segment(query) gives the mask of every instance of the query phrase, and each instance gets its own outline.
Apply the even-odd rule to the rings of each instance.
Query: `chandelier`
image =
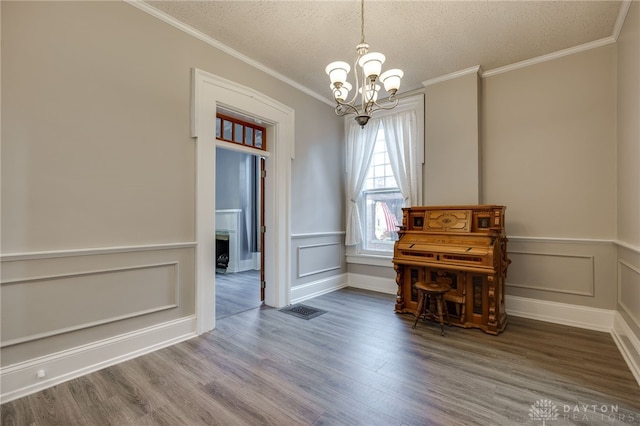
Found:
[[[382,66],[386,58],[382,53],[374,52],[369,52],[369,44],[365,43],[364,30],[364,0],[361,0],[361,42],[356,46],[357,56],[353,68],[355,79],[355,90],[352,98],[348,101],[349,92],[354,87],[346,80],[351,68],[348,63],[340,61],[330,63],[325,70],[329,76],[334,99],[337,104],[334,110],[338,116],[353,114],[357,123],[364,128],[374,111],[393,109],[398,103],[397,93],[403,73],[400,69],[391,69],[381,74]],[[382,83],[388,95],[389,103],[384,106],[378,103],[378,94],[381,87],[378,82]],[[359,88],[359,81],[363,83]]]

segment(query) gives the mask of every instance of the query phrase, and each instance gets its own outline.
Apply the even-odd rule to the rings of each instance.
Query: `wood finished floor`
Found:
[[[446,337],[441,337],[438,324],[420,322],[416,330],[411,329],[413,316],[393,314],[394,296],[346,288],[304,302],[329,312],[307,321],[264,306],[218,320],[215,331],[2,405],[2,425],[429,425],[543,425],[541,420],[529,418],[531,405],[544,398],[557,407],[558,419],[546,421],[547,426],[569,425],[640,424],[640,390],[609,334],[512,317],[504,333],[494,337],[478,331],[445,326]],[[618,408],[614,416],[607,417],[591,406]],[[575,412],[575,406],[589,405],[586,412]],[[572,410],[565,414],[565,404]]]
[[[237,273],[216,273],[216,320],[242,312],[259,307],[262,303],[260,300],[260,289],[259,285],[260,279],[260,272],[251,270]]]

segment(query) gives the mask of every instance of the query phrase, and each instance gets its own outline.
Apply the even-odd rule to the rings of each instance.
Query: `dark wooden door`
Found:
[[[260,227],[259,237],[260,261],[260,300],[264,302],[265,296],[265,285],[266,287],[265,278],[265,251],[264,247],[265,237],[265,223],[264,219],[265,213],[264,201],[265,181],[266,174],[265,163],[265,158],[260,156],[260,174],[259,197],[259,205]]]

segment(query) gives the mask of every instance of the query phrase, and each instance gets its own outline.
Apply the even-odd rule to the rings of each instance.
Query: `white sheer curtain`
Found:
[[[346,143],[347,147],[346,156],[346,230],[345,245],[350,246],[358,244],[362,241],[362,233],[360,215],[357,202],[364,184],[371,161],[378,129],[380,124],[380,120],[371,119],[363,130],[354,120],[348,121],[347,139]]]
[[[419,194],[419,179],[421,179],[421,160],[418,154],[416,116],[415,111],[405,111],[400,113],[381,117],[382,124],[384,129],[386,146],[392,170],[400,191],[405,199],[405,206],[407,207],[418,204],[421,200]]]

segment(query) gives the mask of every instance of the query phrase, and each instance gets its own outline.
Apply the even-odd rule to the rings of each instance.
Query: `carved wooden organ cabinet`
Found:
[[[450,284],[452,290],[445,294],[451,324],[467,328],[478,328],[490,334],[497,334],[504,330],[507,320],[504,304],[504,286],[509,260],[507,256],[507,240],[504,228],[504,206],[490,205],[471,205],[467,206],[427,206],[403,208],[403,223],[399,230],[399,239],[395,243],[393,260],[398,288],[395,309],[398,313],[414,313],[419,297],[414,285],[418,281],[444,281]]]

